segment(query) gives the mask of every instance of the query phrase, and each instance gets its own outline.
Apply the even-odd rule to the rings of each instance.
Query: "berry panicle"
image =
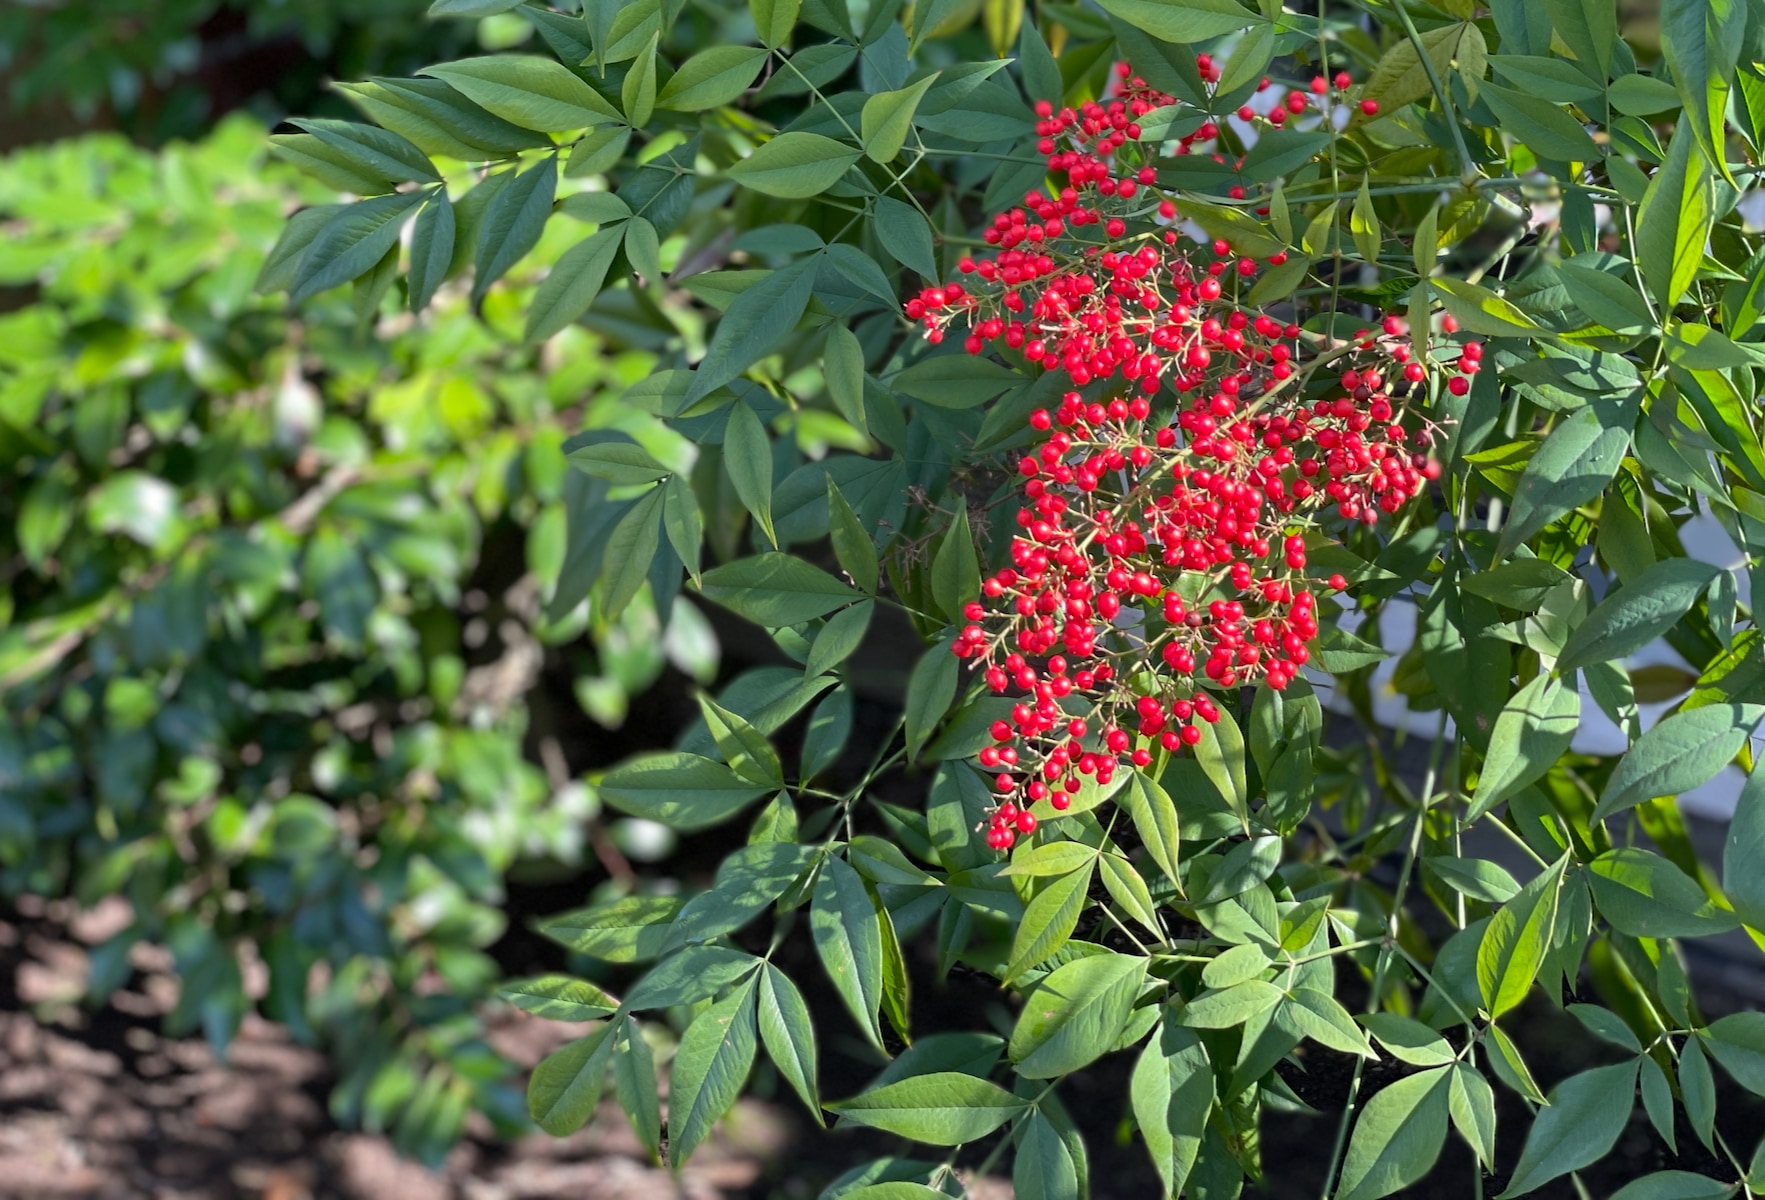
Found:
[[[1327,521],[1371,525],[1402,508],[1440,474],[1430,454],[1436,427],[1411,408],[1440,367],[1417,355],[1405,320],[1393,314],[1344,343],[1306,334],[1292,312],[1257,311],[1241,298],[1258,272],[1286,258],[1239,255],[1228,241],[1180,237],[1179,204],[1159,186],[1160,146],[1142,143],[1141,119],[1177,103],[1121,65],[1114,96],[1067,109],[1039,103],[1037,135],[1058,191],[1032,192],[984,230],[990,253],[960,260],[962,279],[927,288],[904,306],[933,343],[958,330],[971,354],[999,344],[1071,382],[1059,406],[1030,414],[1032,444],[1017,462],[1021,498],[1008,565],[988,577],[952,647],[1013,705],[977,758],[999,800],[986,825],[988,845],[1002,851],[1037,828],[1036,805],[1057,814],[1090,782],[1100,787],[1198,741],[1222,714],[1216,696],[1254,681],[1282,691],[1308,664],[1326,594],[1348,586],[1340,574],[1318,580],[1307,563]],[[1314,109],[1321,121],[1353,85],[1343,71],[1259,109],[1247,105],[1236,117],[1277,127]],[[1226,163],[1219,125],[1209,117],[1175,140],[1174,154],[1207,153]],[[1481,361],[1481,345],[1463,343],[1446,388],[1462,396]],[[1203,54],[1195,62],[1204,82],[1217,83],[1219,67]]]

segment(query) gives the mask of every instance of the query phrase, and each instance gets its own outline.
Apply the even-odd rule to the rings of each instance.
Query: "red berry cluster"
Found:
[[[926,288],[905,307],[934,343],[957,324],[971,354],[1002,346],[1072,381],[1058,408],[1031,413],[1032,446],[1018,462],[1023,499],[1009,565],[989,577],[954,642],[954,653],[981,668],[990,691],[1015,701],[978,757],[1000,799],[987,825],[987,844],[1003,851],[1037,826],[1034,804],[1064,811],[1088,781],[1106,788],[1122,768],[1149,768],[1155,755],[1197,744],[1221,714],[1213,694],[1259,680],[1280,691],[1300,674],[1319,629],[1319,595],[1306,569],[1322,521],[1373,523],[1419,494],[1440,471],[1428,454],[1435,429],[1407,406],[1426,388],[1431,365],[1414,354],[1409,328],[1395,315],[1341,343],[1241,303],[1237,294],[1266,265],[1218,239],[1189,244],[1179,235],[1179,205],[1158,187],[1157,147],[1141,145],[1139,118],[1175,102],[1123,68],[1117,95],[1073,109],[1039,105],[1040,149],[1063,188],[1031,193],[984,232],[992,253],[959,264],[968,280]],[[1294,93],[1266,119],[1275,124],[1351,81],[1343,74]],[[1176,145],[1179,154],[1219,141],[1219,126],[1210,118]],[[1480,363],[1481,346],[1461,347],[1455,393]],[[1202,55],[1196,67],[1211,85],[1219,69]]]

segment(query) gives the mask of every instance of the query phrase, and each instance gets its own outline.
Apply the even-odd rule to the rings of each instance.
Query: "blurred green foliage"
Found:
[[[169,945],[185,988],[170,1024],[224,1045],[251,1006],[338,1055],[337,1116],[395,1130],[406,1150],[439,1156],[474,1105],[516,1125],[525,1119],[505,1064],[483,1044],[473,1006],[499,977],[486,949],[505,929],[503,876],[520,861],[577,863],[599,807],[588,789],[535,765],[526,699],[548,657],[574,674],[588,712],[611,726],[672,657],[703,678],[715,669],[715,638],[682,602],[665,629],[647,599],[592,630],[582,603],[547,605],[565,561],[565,519],[593,502],[591,480],[566,468],[563,431],[584,425],[583,396],[642,377],[654,361],[643,350],[604,354],[599,336],[580,328],[541,350],[511,335],[523,271],[475,317],[461,292],[444,292],[424,322],[380,314],[374,287],[329,294],[295,314],[253,288],[291,207],[332,198],[267,160],[263,125],[238,116],[204,141],[151,154],[105,134],[15,154],[0,164],[0,280],[12,307],[0,320],[0,894],[72,895],[85,905],[120,892],[134,905],[134,923],[92,956],[95,1000],[123,983],[136,941]]]

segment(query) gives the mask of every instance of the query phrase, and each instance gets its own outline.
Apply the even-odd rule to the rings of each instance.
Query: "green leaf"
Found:
[[[1535,611],[1543,605],[1551,592],[1574,577],[1554,564],[1538,559],[1514,559],[1497,565],[1486,571],[1460,576],[1460,583],[1465,591],[1522,611]]]
[[[1614,1012],[1596,1005],[1586,1004],[1572,1004],[1566,1007],[1589,1031],[1634,1054],[1641,1054],[1642,1048],[1633,1031]]]
[[[1449,1106],[1449,1070],[1438,1068],[1400,1079],[1369,1099],[1359,1115],[1343,1164],[1335,1200],[1376,1200],[1417,1182],[1432,1168],[1444,1144]]]
[[[610,620],[618,616],[636,595],[648,578],[660,541],[664,489],[653,487],[639,498],[621,518],[608,538],[601,573],[604,588],[600,611],[604,619]]]
[[[1573,285],[1574,304],[1595,321],[1621,335],[1648,333],[1656,327],[1640,292],[1631,284],[1609,272],[1585,266],[1573,259],[1557,265],[1565,281]]]
[[[602,801],[619,811],[657,821],[682,831],[693,831],[723,822],[772,788],[744,779],[727,766],[708,758],[677,751],[666,751],[637,756],[602,776],[597,789]]]
[[[1544,775],[1567,751],[1580,724],[1580,693],[1554,675],[1541,674],[1521,688],[1502,710],[1495,723],[1466,821],[1474,821]]]
[[[731,410],[725,437],[723,462],[739,499],[760,525],[769,540],[777,547],[777,536],[773,527],[771,510],[772,496],[773,459],[771,442],[764,425],[745,400],[737,400]]]
[[[831,541],[839,564],[857,587],[867,594],[875,594],[879,579],[879,565],[874,543],[830,475],[828,482],[828,495]]]
[[[1344,1007],[1329,994],[1317,988],[1298,986],[1291,991],[1287,1002],[1281,1010],[1283,1015],[1292,1025],[1314,1041],[1335,1050],[1372,1059],[1378,1057],[1364,1034]]]
[[[751,621],[776,630],[826,615],[863,597],[830,575],[797,557],[783,553],[769,552],[716,567],[704,573],[700,591],[709,599]]]
[[[362,196],[376,196],[395,191],[393,185],[375,173],[364,171],[358,160],[311,134],[275,134],[268,139],[276,157],[288,162],[329,188]]]
[[[1447,310],[1465,331],[1492,336],[1529,335],[1543,333],[1542,328],[1515,305],[1493,291],[1480,285],[1443,276],[1429,279]]]
[[[1707,1176],[1685,1171],[1668,1170],[1658,1172],[1630,1182],[1612,1194],[1611,1200],[1721,1200],[1734,1194],[1735,1186]]]
[[[966,503],[959,500],[960,507],[933,559],[931,581],[934,598],[939,606],[953,623],[963,623],[965,605],[979,597],[980,567],[969,523]]]
[[[934,72],[917,82],[902,89],[877,93],[867,99],[862,108],[860,130],[865,154],[880,165],[892,162],[900,153],[911,130],[914,115],[925,94],[937,80],[938,73]]]
[[[1687,612],[1720,573],[1719,567],[1693,559],[1676,557],[1661,561],[1607,596],[1570,636],[1556,662],[1559,671],[1575,670],[1593,663],[1622,659],[1665,635]]]
[[[1667,157],[1650,181],[1642,199],[1636,222],[1634,258],[1661,312],[1670,312],[1687,292],[1703,259],[1704,248],[1715,217],[1709,167],[1704,155],[1693,156],[1693,143],[1696,138],[1691,113],[1684,113],[1669,144]]]
[[[297,305],[322,292],[351,281],[373,268],[396,243],[408,212],[425,197],[423,193],[409,192],[375,197],[350,205],[335,214],[317,233],[299,260],[290,287],[290,302]]]
[[[1424,868],[1434,873],[1452,889],[1468,897],[1492,904],[1502,904],[1511,900],[1521,889],[1508,872],[1497,864],[1484,860],[1439,856],[1422,859]]]
[[[1676,713],[1660,721],[1633,744],[1609,778],[1591,819],[1600,821],[1656,797],[1681,794],[1713,778],[1740,751],[1753,727],[1757,725],[1765,707],[1748,704],[1718,704]]]
[[[1672,1088],[1662,1067],[1651,1056],[1642,1056],[1639,1062],[1641,1069],[1641,1090],[1644,1106],[1652,1124],[1673,1153],[1678,1154],[1675,1133],[1675,1100]]]
[[[1004,877],[1023,877],[1036,878],[1068,875],[1093,863],[1099,856],[1098,849],[1079,842],[1055,841],[1039,845],[1021,844],[1012,855],[1010,865],[999,874]]]
[[[1689,1123],[1700,1140],[1709,1151],[1715,1152],[1713,1137],[1717,1100],[1713,1075],[1699,1038],[1693,1036],[1686,1039],[1681,1052],[1678,1071],[1681,1091]]]
[[[895,391],[943,408],[966,409],[985,403],[1009,387],[1022,381],[1022,376],[983,357],[961,353],[939,354],[918,362],[898,373],[890,382]]]
[[[1610,1153],[1625,1125],[1634,1103],[1637,1067],[1634,1061],[1586,1071],[1568,1078],[1551,1091],[1548,1105],[1535,1116],[1519,1161],[1500,1200],[1524,1194],[1561,1175],[1587,1167]]]
[[[564,975],[546,975],[528,979],[511,981],[498,989],[498,995],[525,1011],[553,1020],[566,1021],[587,1021],[606,1016],[617,1010],[617,1002],[597,985]]]
[[[1182,877],[1180,870],[1180,834],[1178,814],[1174,802],[1158,782],[1142,772],[1131,772],[1125,795],[1125,802],[1134,825],[1148,853],[1168,879],[1178,882]]]
[[[937,1072],[895,1081],[852,1098],[825,1106],[851,1121],[924,1143],[936,1145],[957,1145],[980,1139],[1029,1108],[1029,1101],[1016,1096],[983,1079],[960,1072]]]
[[[1133,1114],[1167,1195],[1180,1194],[1191,1171],[1207,1129],[1207,1121],[1215,1096],[1214,1074],[1205,1048],[1196,1033],[1167,1021],[1142,1051],[1131,1078],[1130,1093]]]
[[[1017,60],[1025,95],[1032,101],[1047,99],[1057,110],[1061,106],[1065,85],[1057,62],[1034,21],[1025,21],[1020,31]]]
[[[1252,978],[1223,989],[1205,991],[1188,1001],[1181,1013],[1181,1023],[1189,1028],[1224,1029],[1239,1026],[1273,1007],[1285,998],[1285,993],[1277,986],[1264,980]]]
[[[633,442],[621,440],[585,442],[567,450],[566,456],[571,465],[587,474],[619,486],[633,486],[653,482],[670,475],[670,469],[657,461],[642,447]]]
[[[671,939],[678,943],[705,941],[740,928],[786,892],[808,867],[815,854],[813,848],[792,842],[761,842],[742,847],[725,858],[718,868],[712,887],[687,903],[677,918]]]
[[[1722,880],[1724,892],[1742,920],[1753,929],[1765,929],[1765,871],[1759,870],[1759,863],[1765,863],[1765,773],[1756,764],[1737,797],[1735,809],[1724,844],[1722,870]]]
[[[683,1034],[671,1068],[668,1114],[670,1164],[678,1168],[710,1133],[716,1122],[733,1106],[752,1067],[756,1053],[755,980],[751,978],[723,999],[698,1015]]]
[[[1496,1119],[1493,1090],[1485,1078],[1468,1064],[1460,1062],[1453,1065],[1449,1088],[1449,1110],[1455,1127],[1473,1149],[1485,1170],[1492,1170],[1495,1162],[1495,1133]]]
[[[1543,158],[1576,162],[1594,162],[1600,157],[1597,147],[1580,122],[1556,105],[1542,99],[1488,82],[1478,84],[1478,96],[1485,101],[1500,120],[1500,129],[1512,135]]]
[[[817,1083],[817,1049],[813,1022],[805,1001],[795,984],[775,966],[768,962],[762,971],[758,1001],[759,1030],[768,1054],[781,1073],[804,1100],[818,1124],[822,1124]]]
[[[1046,961],[1061,949],[1071,937],[1085,903],[1093,870],[1088,866],[1052,882],[1031,900],[1016,931],[1002,981],[1008,984],[1027,970]]]
[[[577,952],[611,962],[628,963],[652,959],[663,953],[673,922],[683,903],[675,897],[632,896],[554,917],[540,926],[541,932]]]
[[[1456,1057],[1452,1047],[1437,1031],[1412,1018],[1393,1013],[1380,1013],[1364,1015],[1360,1021],[1390,1053],[1401,1061],[1420,1067],[1433,1067],[1451,1064]]]
[[[920,750],[946,714],[955,698],[959,681],[960,661],[951,651],[948,643],[941,642],[922,653],[909,678],[906,699],[905,726],[906,747],[909,759],[917,759]]]
[[[875,232],[883,247],[897,262],[918,274],[928,282],[936,282],[939,278],[932,230],[925,217],[911,205],[887,196],[879,196],[874,200]]]
[[[1765,1015],[1754,1010],[1729,1015],[1712,1022],[1708,1029],[1707,1049],[1733,1078],[1744,1087],[1758,1095],[1765,1095]]]
[[[749,0],[749,6],[761,43],[769,48],[778,48],[786,43],[797,20],[802,0]]]
[[[655,107],[657,88],[657,50],[660,34],[659,30],[651,35],[648,45],[638,53],[622,84],[621,99],[627,122],[635,127],[643,127],[649,120]]]
[[[529,1080],[527,1098],[529,1114],[542,1129],[554,1136],[566,1136],[582,1127],[593,1114],[604,1088],[607,1069],[614,1048],[613,1025],[606,1025],[590,1035],[572,1042],[547,1056],[534,1069]]]
[[[809,306],[814,280],[814,258],[804,258],[765,275],[738,295],[721,317],[695,373],[684,402],[689,406],[735,378],[772,350],[797,324]]]
[[[708,48],[686,60],[658,93],[656,100],[659,107],[680,111],[696,112],[719,107],[734,101],[753,83],[768,55],[766,50],[755,47],[725,45]]]
[[[1598,910],[1616,930],[1637,937],[1661,938],[1706,936],[1727,931],[1739,924],[1733,914],[1716,906],[1700,886],[1667,859],[1638,847],[1622,847],[1602,853],[1588,865],[1588,878]]]
[[[726,174],[749,189],[782,199],[806,199],[820,195],[841,178],[860,155],[860,151],[820,134],[794,131],[780,134],[757,148],[752,154],[729,167]]]
[[[1490,1065],[1498,1077],[1509,1087],[1536,1105],[1545,1103],[1545,1096],[1538,1087],[1517,1048],[1505,1032],[1498,1025],[1490,1024],[1488,1030],[1492,1051],[1489,1056]]]
[[[469,18],[481,18],[505,12],[518,6],[524,0],[432,0],[426,15],[432,18],[456,17]]]
[[[1138,955],[1099,954],[1066,963],[1042,979],[1028,994],[1009,1043],[1009,1055],[1021,1077],[1032,1079],[1051,1079],[1076,1071],[1111,1050],[1127,1025],[1146,976],[1147,959]]]
[[[624,120],[612,104],[557,61],[536,56],[499,54],[427,67],[419,73],[441,79],[487,111],[521,128],[544,132],[564,132]]]
[[[1194,898],[1196,905],[1208,905],[1237,896],[1267,880],[1281,863],[1282,841],[1278,836],[1267,835],[1233,845],[1211,874],[1206,889]]]
[[[859,432],[868,432],[868,423],[864,400],[865,370],[863,350],[855,334],[843,324],[835,323],[829,325],[824,355],[824,373],[828,393],[840,415]]]
[[[290,118],[290,123],[304,130],[342,155],[344,165],[368,177],[400,182],[421,183],[439,182],[442,178],[428,157],[420,149],[398,134],[366,124],[338,120]]]
[[[828,673],[851,656],[859,647],[869,626],[875,607],[874,601],[863,601],[830,617],[814,638],[805,665],[805,675],[811,677]]]
[[[1080,1200],[1079,1168],[1071,1150],[1042,1110],[1038,1109],[1019,1122],[1015,1128],[1016,1150],[1013,1166],[1014,1200]]]
[[[1477,956],[1477,978],[1484,1005],[1495,1018],[1519,1005],[1529,990],[1550,947],[1562,875],[1568,860],[1567,854],[1524,886],[1518,895],[1495,914],[1485,932]]]
[[[397,133],[427,153],[473,162],[506,157],[521,149],[548,146],[550,139],[495,117],[439,79],[401,79],[378,78],[368,82],[336,84],[357,107],[383,127]]]
[[[1162,929],[1156,913],[1156,903],[1145,880],[1127,859],[1113,854],[1105,854],[1099,860],[1104,884],[1110,895],[1127,914],[1155,935],[1162,937]]]
[[[661,1122],[657,1080],[653,1056],[636,1017],[627,1015],[617,1028],[613,1065],[615,1092],[638,1138],[653,1158],[659,1158],[661,1138]]]
[[[750,975],[762,965],[761,960],[741,951],[712,945],[693,945],[683,949],[662,960],[632,987],[625,998],[627,1012],[663,1009],[708,999],[724,988]]]
[[[551,214],[556,191],[558,166],[556,155],[548,155],[539,163],[516,176],[493,197],[479,226],[474,255],[473,301],[479,301],[488,289],[536,245]]]
[[[1617,471],[1627,449],[1640,405],[1635,397],[1621,402],[1590,405],[1570,415],[1555,427],[1527,463],[1516,487],[1512,508],[1503,525],[1496,552],[1498,557],[1507,555],[1538,531],[1601,493]]]
[[[1370,194],[1369,177],[1363,176],[1361,187],[1350,213],[1350,228],[1358,251],[1363,261],[1370,264],[1377,264],[1382,237],[1379,223]],[[1272,40],[1272,26],[1269,33]]]
[[[559,332],[586,312],[600,292],[607,273],[619,250],[625,234],[624,225],[607,225],[560,256],[536,290],[528,312],[525,337],[530,342],[544,340]]]
[[[846,1006],[874,1045],[881,1049],[881,1032],[877,1021],[882,989],[882,943],[877,910],[861,877],[842,859],[830,857],[824,861],[814,888],[810,924],[818,955]]]
[[[1262,22],[1262,18],[1231,0],[1098,0],[1104,10],[1162,41],[1184,45],[1208,40]]]
[[[411,244],[408,289],[409,306],[414,313],[426,308],[448,272],[453,256],[456,231],[454,212],[444,187],[433,191],[418,213],[414,224]]]
[[[1747,41],[1748,5],[1730,0],[1664,0],[1661,8],[1660,29],[1662,52],[1684,105],[1683,123],[1695,134],[1705,160],[1726,176],[1728,172],[1725,150],[1726,134],[1725,121],[1737,63],[1743,43]]]

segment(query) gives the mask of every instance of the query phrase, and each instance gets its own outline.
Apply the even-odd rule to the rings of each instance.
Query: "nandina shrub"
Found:
[[[682,1164],[741,1093],[761,1051],[809,1107],[946,1153],[857,1164],[825,1194],[885,1198],[954,1194],[966,1168],[1009,1162],[1020,1194],[1069,1197],[1089,1191],[1088,1131],[1127,1121],[1167,1193],[1230,1196],[1265,1177],[1258,1130],[1267,1110],[1295,1108],[1305,1066],[1351,1059],[1336,1136],[1304,1151],[1337,1196],[1377,1198],[1423,1180],[1452,1136],[1469,1144],[1470,1175],[1428,1188],[1520,1195],[1600,1162],[1641,1105],[1668,1150],[1703,1143],[1702,1170],[1619,1180],[1627,1197],[1727,1195],[1751,1169],[1745,1114],[1718,1113],[1712,1059],[1742,1088],[1764,1093],[1765,1016],[1700,1009],[1678,943],[1765,924],[1765,799],[1747,782],[1718,873],[1697,860],[1675,797],[1750,759],[1762,645],[1732,570],[1689,556],[1680,532],[1694,517],[1734,540],[1750,576],[1765,488],[1756,395],[1763,258],[1743,214],[1758,164],[1765,26],[1751,9],[1672,0],[1655,57],[1623,40],[1611,4],[1415,8],[1360,2],[1312,15],[1221,0],[1022,6],[830,1],[588,3],[582,13],[449,1],[444,12],[519,11],[549,51],[470,59],[350,90],[376,126],[310,122],[281,144],[325,179],[371,198],[295,217],[280,252],[296,297],[351,281],[422,310],[443,287],[488,299],[549,226],[586,227],[532,296],[524,334],[542,341],[573,325],[666,354],[666,366],[601,404],[568,451],[605,503],[572,517],[569,584],[602,615],[688,593],[763,628],[787,662],[730,678],[678,738],[590,781],[610,806],[693,833],[762,807],[703,891],[637,885],[546,924],[591,976],[517,980],[505,995],[529,1011],[595,1024],[532,1074],[531,1116],[555,1134],[581,1126],[609,1086],[650,1150]],[[902,613],[927,644],[882,735],[855,740],[859,649],[889,636],[880,608]],[[1540,1083],[1510,1033],[1527,998],[1568,1008],[1608,1062]],[[981,972],[1010,1000],[996,1029],[981,1004],[967,1029],[917,1029],[910,994]],[[824,1104],[819,1050],[853,1023],[885,1063],[870,1084]],[[1374,721],[1374,697],[1398,696],[1435,731],[1423,770],[1406,776]],[[1134,1062],[1118,1105],[1076,1121],[1061,1095],[1116,1054]],[[1623,755],[1576,752],[1576,730],[1597,712],[1624,736]],[[1325,698],[1368,733],[1343,750],[1323,742]],[[1664,640],[1676,663],[1632,668],[1626,660]],[[823,984],[791,966],[806,944],[825,968]],[[664,1122],[653,1049],[671,1058]]]

